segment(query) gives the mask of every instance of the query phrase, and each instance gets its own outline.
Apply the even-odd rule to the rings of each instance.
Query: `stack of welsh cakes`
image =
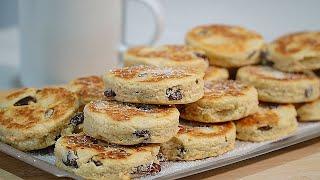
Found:
[[[256,142],[280,139],[296,131],[298,123],[297,119],[302,122],[320,120],[320,81],[313,71],[320,69],[320,32],[303,32],[286,35],[268,44],[259,33],[238,26],[220,25],[207,25],[194,28],[186,34],[186,45],[165,45],[154,47],[142,46],[129,49],[124,55],[124,67],[112,70],[101,76],[91,76],[78,78],[61,87],[46,87],[41,89],[27,88],[13,92],[0,101],[0,140],[21,150],[26,151],[41,149],[55,144],[56,166],[88,179],[124,179],[140,177],[146,175],[154,175],[162,170],[160,161],[186,161],[197,160],[220,155],[234,149],[236,140]]]
[[[250,141],[261,141],[277,139],[285,136],[295,131],[297,127],[297,113],[300,121],[311,121],[320,120],[319,107],[320,109],[319,96],[319,80],[312,71],[320,68],[320,45],[320,32],[305,32],[289,34],[282,37],[269,44],[265,43],[261,35],[253,31],[238,26],[218,25],[197,26],[187,33],[186,40],[187,44],[205,51],[208,57],[210,64],[226,68],[232,73],[231,77],[236,79],[241,82],[255,87],[258,93],[259,105],[258,111],[252,115],[241,119],[235,122],[237,130],[237,138],[241,140]]]
[[[159,162],[159,157],[160,144],[167,142],[175,136],[179,130],[179,112],[174,104],[185,104],[195,102],[203,96],[203,91],[204,84],[203,79],[204,73],[193,69],[185,68],[160,67],[152,66],[133,66],[128,68],[115,69],[103,75],[103,79],[105,83],[104,97],[99,98],[86,104],[81,112],[72,118],[74,120],[83,118],[83,124],[80,119],[76,125],[81,127],[82,133],[65,136],[61,137],[57,142],[55,148],[56,162],[57,166],[73,172],[83,177],[96,179],[103,178],[132,178],[147,175],[152,175],[158,173],[161,169]],[[70,87],[76,87],[73,82]],[[71,88],[76,92],[78,88]]]
[[[168,86],[166,92],[172,92],[177,99],[170,99],[171,95],[162,93],[162,97],[166,97],[172,102],[177,100],[181,101],[176,103],[180,113],[180,123],[178,133],[168,141],[161,144],[161,151],[167,160],[196,160],[219,155],[231,150],[234,148],[236,133],[235,125],[232,121],[245,117],[256,112],[258,108],[258,100],[257,92],[253,86],[248,86],[239,82],[231,80],[226,80],[228,77],[228,70],[212,66],[208,68],[208,59],[203,50],[185,45],[165,45],[157,47],[138,47],[128,50],[125,54],[124,58],[125,65],[129,65],[130,70],[140,66],[133,66],[139,64],[159,66],[163,68],[176,68],[181,70],[187,68],[201,75],[205,71],[205,76],[201,76],[193,82],[194,84],[186,88],[182,86]],[[193,101],[186,102],[185,99],[189,97],[190,91],[192,96],[194,96],[203,91],[203,94]],[[202,89],[194,90],[201,83]],[[105,84],[111,84],[116,81],[113,80]],[[183,82],[183,79],[177,79],[178,82]],[[202,77],[205,81],[202,86]],[[121,98],[121,100],[130,98],[129,97]],[[155,103],[162,102],[157,99]],[[135,98],[140,98],[140,96],[135,95]],[[117,92],[114,93],[117,100]],[[147,103],[154,103],[149,100]],[[122,89],[129,89],[127,87]]]

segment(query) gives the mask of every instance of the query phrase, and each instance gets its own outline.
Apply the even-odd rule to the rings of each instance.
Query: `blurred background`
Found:
[[[183,43],[185,33],[191,28],[199,24],[218,23],[240,25],[259,32],[264,36],[266,40],[270,41],[278,36],[288,32],[307,30],[320,30],[320,0],[308,0],[304,1],[298,0],[243,0],[239,1],[235,0],[160,0],[164,10],[165,16],[165,27],[164,32],[157,44],[179,43]],[[18,0],[0,0],[0,89],[7,89],[19,86],[18,75],[19,59],[18,4]],[[152,18],[148,13],[148,9],[143,5],[127,0],[127,11],[126,15],[127,19],[126,30],[127,41],[133,44],[140,44],[146,41],[151,35],[154,26]]]

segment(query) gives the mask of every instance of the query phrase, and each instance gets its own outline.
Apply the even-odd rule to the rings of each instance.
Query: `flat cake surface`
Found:
[[[95,101],[97,102],[92,102],[87,105],[86,107],[86,111],[93,113],[97,113],[99,115],[104,116],[108,116],[111,120],[118,121],[128,121],[134,118],[135,117],[150,117],[155,116],[153,117],[167,116],[177,111],[177,109],[173,106],[165,106],[141,104],[128,103],[124,103],[115,101]]]
[[[126,68],[116,69],[109,72],[109,73],[114,76],[118,78],[129,80],[133,80],[139,82],[156,82],[164,80],[175,79],[179,80],[178,79],[190,76],[191,76],[196,73],[190,69],[182,68],[161,67],[150,66],[146,66],[140,65],[141,66],[124,67]]]
[[[202,44],[205,49],[210,49],[218,54],[225,54],[229,53],[234,54],[246,52],[258,49],[258,50],[263,46],[264,42],[262,36],[257,33],[253,31],[248,30],[238,26],[222,25],[209,25],[199,26],[191,30],[187,35],[187,41],[195,41],[200,44]]]
[[[279,54],[283,56],[293,57],[295,59],[300,59],[306,57],[320,57],[320,32],[299,32],[297,33],[292,33],[281,37],[272,42],[270,46],[271,53],[275,53]]]

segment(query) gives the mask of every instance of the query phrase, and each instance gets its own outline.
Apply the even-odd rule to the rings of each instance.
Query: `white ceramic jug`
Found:
[[[64,83],[76,77],[96,74],[98,75],[121,64],[119,54],[128,46],[123,43],[125,0],[21,0],[19,3],[20,47],[21,55],[20,71],[22,85],[27,86],[43,86],[49,84],[57,84]],[[158,39],[163,27],[163,18],[160,4],[154,0],[136,0],[150,8],[155,20],[156,28],[153,38],[146,44],[152,44]]]

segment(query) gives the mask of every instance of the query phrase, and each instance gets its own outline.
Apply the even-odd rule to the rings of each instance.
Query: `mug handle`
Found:
[[[164,27],[164,17],[163,8],[159,1],[155,0],[136,0],[139,2],[143,4],[147,7],[149,8],[153,15],[154,20],[156,27],[154,32],[152,38],[149,39],[145,44],[149,45],[153,45],[159,39],[161,34],[162,34]],[[126,10],[126,0],[124,0],[123,7],[124,11],[123,18],[123,22],[122,27],[123,25],[122,32],[122,42],[120,46],[119,50],[121,54],[128,49],[128,48],[134,46],[126,42],[125,28],[126,20],[125,16]]]

